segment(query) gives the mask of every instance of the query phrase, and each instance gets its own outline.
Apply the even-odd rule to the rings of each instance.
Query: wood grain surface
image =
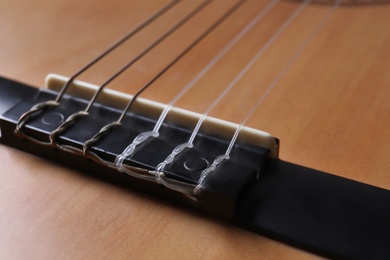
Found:
[[[117,187],[0,144],[0,259],[313,259],[317,256],[162,201],[134,191]],[[285,160],[384,188],[390,189],[390,4],[367,5],[343,6],[337,9],[331,18],[308,45],[249,120],[246,125],[266,131],[281,139],[280,157]],[[136,1],[46,0],[1,0],[0,5],[0,75],[42,88],[47,73],[57,73],[68,76],[168,2],[163,0]],[[331,6],[311,4],[264,53],[245,76],[211,112],[213,116],[240,123],[256,101],[269,86],[326,14]],[[176,105],[202,113],[234,77],[299,6],[299,1],[285,1],[277,4],[248,35],[212,68]],[[166,104],[207,62],[269,2],[249,0],[237,12],[155,83],[143,96]],[[232,0],[217,0],[108,87],[132,94],[237,1]],[[99,84],[181,17],[198,5],[201,1],[184,1],[156,23],[121,48],[101,64],[81,77],[85,81]]]

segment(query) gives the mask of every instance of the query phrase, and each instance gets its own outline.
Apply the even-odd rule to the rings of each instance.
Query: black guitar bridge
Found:
[[[223,155],[229,144],[229,139],[215,133],[199,132],[192,148],[186,148],[175,157],[172,163],[167,164],[160,173],[157,169],[158,165],[166,159],[177,146],[186,142],[192,133],[192,129],[185,125],[167,121],[163,123],[158,137],[149,138],[137,147],[132,155],[124,160],[124,164],[132,173],[128,178],[128,182],[132,182],[133,177],[140,177],[157,183],[153,189],[162,194],[168,189],[161,189],[160,184],[176,191],[183,193],[198,207],[204,210],[233,220],[236,209],[236,205],[241,193],[249,183],[257,180],[268,159],[275,158],[275,150],[272,155],[269,149],[240,141],[236,142],[228,160],[222,160],[208,176],[201,186],[197,188],[203,172],[210,167],[218,156]],[[57,146],[64,147],[66,152],[60,151],[50,145],[50,134],[55,130],[68,118],[86,107],[88,100],[76,96],[65,95],[58,106],[49,107],[33,115],[22,129],[24,135],[30,137],[32,141],[14,134],[19,118],[27,111],[36,104],[55,99],[57,92],[47,89],[39,90],[9,81],[1,78],[2,89],[2,104],[8,100],[14,100],[2,108],[2,114],[0,123],[2,131],[2,143],[7,144],[74,167],[90,170],[91,158],[98,158],[94,160],[102,165],[94,167],[93,174],[97,171],[104,175],[108,169],[110,175],[124,175],[118,172],[112,173],[115,168],[115,160],[137,136],[152,129],[156,123],[157,117],[132,111],[128,112],[122,124],[113,127],[103,136],[83,153],[84,144],[104,127],[120,116],[121,110],[99,103],[95,103],[88,116],[78,118],[63,132],[57,136],[55,141]],[[11,94],[5,89],[4,85],[13,90]]]

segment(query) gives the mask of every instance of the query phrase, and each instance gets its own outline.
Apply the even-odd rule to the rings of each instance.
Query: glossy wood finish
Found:
[[[36,258],[79,259],[103,258],[220,259],[235,258],[256,259],[311,259],[317,257],[310,254],[258,235],[234,227],[133,191],[122,189],[25,153],[0,145],[0,257],[12,259]],[[390,72],[390,29],[390,4],[340,7],[280,81],[249,121],[248,125],[271,133],[281,139],[281,159],[293,162],[384,188],[390,189]],[[144,1],[84,1],[4,0],[0,2],[0,71],[1,75],[37,86],[42,86],[45,75],[52,72],[69,76],[78,68],[167,2],[162,0]],[[297,48],[326,13],[329,7],[324,5],[311,5],[268,50],[240,83],[210,114],[238,123],[283,67]],[[298,2],[281,2],[247,37],[192,90],[178,102],[179,106],[202,113],[221,90],[278,28],[297,6]],[[165,103],[208,62],[210,56],[214,55],[267,3],[251,0],[241,10],[164,76],[143,96]],[[198,33],[234,2],[217,0],[197,19],[172,38],[113,84],[112,88],[132,93]],[[178,7],[174,13],[121,51],[96,70],[81,78],[97,84],[118,67],[114,62],[122,63],[144,46],[144,43],[200,1],[187,1]]]

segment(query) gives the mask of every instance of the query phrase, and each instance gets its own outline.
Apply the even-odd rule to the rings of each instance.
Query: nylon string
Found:
[[[291,24],[303,11],[312,0],[307,0],[302,3],[299,6],[288,18],[271,37],[260,49],[241,71],[239,72],[233,80],[215,100],[201,116],[198,121],[187,143],[179,144],[164,161],[159,164],[156,168],[157,171],[163,171],[166,166],[173,162],[176,156],[186,149],[193,147],[193,142],[196,137],[201,126],[208,114],[237,83],[255,63],[277,39]],[[203,180],[202,176],[206,176],[209,172],[214,170],[219,163],[226,159],[230,159],[228,155],[223,155],[215,159],[215,160],[209,167],[202,172],[200,181]]]
[[[250,117],[274,88],[280,80],[286,73],[291,67],[297,59],[302,53],[313,39],[316,36],[333,14],[334,12],[339,6],[342,0],[337,0],[332,6],[331,8],[324,16],[315,28],[310,34],[298,48],[279,73],[263,94],[258,100],[251,110],[246,116],[243,121],[239,124],[237,128],[224,155],[222,155],[216,158],[212,165],[203,171],[197,185],[194,190],[194,194],[198,194],[204,184],[205,180],[207,176],[211,171],[215,170],[217,165],[222,162],[223,159],[229,158],[232,149],[236,141],[240,131],[244,125]]]

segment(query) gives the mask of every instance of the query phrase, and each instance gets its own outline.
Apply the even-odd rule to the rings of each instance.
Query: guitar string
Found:
[[[150,86],[154,82],[160,77],[169,69],[174,65],[183,57],[188,53],[200,42],[206,37],[235,12],[240,6],[244,4],[247,0],[240,0],[235,4],[211,25],[199,36],[177,56],[165,67],[147,83],[140,89],[143,90]],[[100,140],[100,138],[108,133],[112,128],[117,126],[121,124],[127,113],[136,99],[142,92],[138,91],[133,97],[122,112],[122,113],[118,120],[106,125],[94,136],[89,140],[84,143],[83,152],[84,154],[92,159],[96,159],[101,162],[101,160],[96,154],[91,152],[89,148],[95,143]]]
[[[224,90],[214,101],[208,108],[205,113],[202,114],[197,123],[187,143],[180,144],[168,155],[164,161],[158,164],[156,168],[156,172],[163,172],[165,167],[170,164],[174,162],[176,156],[177,156],[185,150],[193,147],[193,142],[196,137],[201,126],[208,114],[221,100],[237,83],[246,73],[253,65],[268,49],[278,38],[292,23],[303,11],[312,0],[306,0],[299,5],[299,6],[278,29],[268,40],[245,66],[228,85]],[[229,156],[225,155],[216,159],[213,164],[206,169],[208,170],[214,169],[222,160],[229,159]]]
[[[260,105],[274,88],[281,79],[287,72],[309,44],[325,25],[338,7],[341,5],[342,0],[337,0],[319,22],[309,35],[297,49],[279,73],[259,99],[249,112],[244,119],[237,127],[234,134],[224,155],[217,157],[211,166],[204,170],[201,174],[198,184],[194,190],[194,194],[198,194],[204,185],[207,175],[211,172],[215,170],[217,165],[221,163],[224,158],[229,157],[232,149],[235,143],[242,128],[247,121],[253,114],[257,110]]]
[[[232,141],[233,144],[235,141]],[[178,1],[174,1],[172,2],[176,2]],[[245,121],[247,120],[243,120]],[[242,122],[244,123],[246,122]],[[230,146],[232,146],[231,144]],[[309,2],[310,2],[310,1],[309,0]],[[275,84],[276,84],[276,83],[275,82]],[[211,109],[210,108],[210,110],[211,110]],[[249,116],[248,115],[248,117],[249,117]],[[236,132],[237,132],[237,131],[236,130]],[[238,135],[238,134],[237,133],[237,135]],[[234,139],[234,138],[233,137],[233,139]]]
[[[50,107],[58,106],[60,101],[62,97],[73,81],[75,79],[99,61],[125,42],[147,26],[165,13],[172,8],[182,0],[173,0],[153,14],[141,23],[134,29],[111,46],[79,70],[73,75],[69,78],[60,91],[55,99],[44,102],[39,103],[35,105],[22,115],[19,119],[16,125],[15,134],[40,144],[47,145],[47,142],[43,142],[39,140],[25,134],[22,130],[24,126],[30,119],[33,116],[47,108]]]
[[[127,69],[157,46],[168,37],[176,31],[187,22],[191,19],[214,0],[207,0],[202,2],[199,6],[192,11],[182,19],[175,24],[163,34],[143,50],[118,71],[110,77],[99,87],[90,100],[85,110],[79,111],[71,115],[61,124],[54,130],[49,134],[50,145],[57,148],[61,148],[61,145],[55,142],[57,136],[65,131],[80,118],[84,117],[89,115],[89,111],[92,107],[99,95],[105,87],[120,75],[127,70]],[[136,94],[133,99],[138,95],[144,91],[149,86],[143,86]],[[69,146],[62,146],[68,150]],[[77,148],[77,153],[79,150]]]
[[[192,78],[189,83],[185,85],[177,95],[165,106],[156,123],[153,130],[144,132],[138,135],[129,146],[127,146],[120,156],[124,156],[126,160],[132,155],[138,145],[142,144],[145,141],[150,138],[154,138],[159,136],[159,131],[167,115],[175,103],[197,83],[210,69],[212,67],[230,50],[266,15],[279,0],[272,0],[231,40],[229,42],[222,50],[217,53],[201,71]]]
[[[144,29],[158,18],[160,17],[169,10],[173,8],[176,4],[177,4],[182,0],[174,0],[168,4],[159,11],[154,15],[153,15],[143,23],[139,26],[129,33],[119,41],[112,46],[108,49],[99,55],[93,60],[88,64],[69,79],[63,88],[59,93],[56,100],[57,102],[60,100],[72,81],[77,77],[94,65],[104,57],[108,54],[110,53],[136,34]]]
[[[183,183],[179,181],[173,181],[169,179],[163,178],[164,174],[163,173],[159,173],[157,180],[160,179],[160,183],[164,185],[169,188],[176,190],[183,193],[187,196],[189,196],[192,194],[197,194],[200,189],[201,189],[203,182],[202,180],[194,189],[193,185],[190,185],[186,183]],[[234,139],[229,147],[232,147],[235,141]],[[234,138],[232,139],[236,138],[236,135],[238,135],[239,130],[238,129],[237,133]],[[282,71],[281,75],[279,78],[285,73]],[[145,174],[145,172],[141,172],[140,174]],[[215,162],[220,163],[216,159]],[[229,155],[230,151],[226,153]],[[190,198],[194,198],[192,195]],[[292,60],[291,64],[294,62]],[[299,54],[295,56],[299,56]],[[232,148],[228,148],[228,150],[230,149]],[[278,81],[277,79],[276,82]]]
[[[159,175],[157,179],[161,179],[160,183],[167,187],[177,191],[181,192],[186,196],[191,199],[195,201],[197,200],[196,196],[193,195],[198,192],[201,187],[200,185],[194,187],[194,185],[167,178],[163,178],[165,174],[160,172]],[[292,59],[291,64],[287,66],[282,71],[279,76],[276,78],[280,78],[276,80],[275,81],[274,85],[276,85],[277,81],[281,78],[285,72],[282,72],[286,69],[286,72],[296,58],[300,55],[300,53],[305,47],[302,47],[302,50],[297,52],[296,57]],[[140,174],[147,174],[147,172],[141,171]],[[139,171],[141,169],[134,168],[136,169],[131,169],[133,170]],[[129,165],[124,166],[130,169]],[[230,143],[234,144],[235,140]],[[304,45],[304,46],[308,43],[311,39]],[[111,162],[107,162],[107,163],[112,164]],[[317,33],[314,33],[313,35],[313,36]],[[235,136],[237,135],[239,134],[235,134]],[[234,145],[229,145],[232,146]]]

